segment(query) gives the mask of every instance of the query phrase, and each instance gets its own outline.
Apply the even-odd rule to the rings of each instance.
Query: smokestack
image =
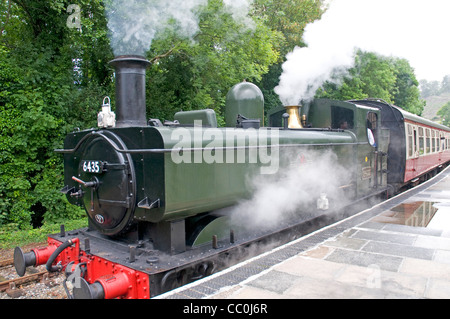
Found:
[[[303,128],[301,119],[300,118],[300,106],[298,105],[294,105],[290,106],[285,106],[286,110],[286,111],[289,115],[288,124],[288,128],[295,129],[299,129]]]
[[[147,126],[146,111],[146,98],[145,81],[146,69],[150,63],[150,62],[141,56],[129,55],[117,56],[114,60],[109,63],[115,68],[116,80],[116,127],[122,127]]]

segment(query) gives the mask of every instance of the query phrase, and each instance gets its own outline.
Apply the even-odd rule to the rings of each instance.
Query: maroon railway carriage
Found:
[[[403,111],[405,119],[406,151],[407,149],[406,160],[405,177],[404,181],[415,181],[423,175],[443,167],[450,159],[450,132],[449,128],[445,127]]]
[[[388,153],[388,182],[393,192],[409,186],[417,184],[431,177],[448,165],[450,158],[450,128],[436,123],[408,112],[398,107],[389,104],[381,100],[369,100],[353,101],[353,103],[378,108],[382,111],[381,127],[390,130],[390,141]]]

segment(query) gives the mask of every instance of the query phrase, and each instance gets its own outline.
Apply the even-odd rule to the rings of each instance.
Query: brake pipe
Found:
[[[58,272],[62,270],[62,267],[59,265],[52,265],[58,256],[67,248],[74,244],[79,245],[79,239],[77,238],[73,238],[75,239],[70,239],[60,245],[51,255],[47,261],[46,265],[46,269],[50,272]]]

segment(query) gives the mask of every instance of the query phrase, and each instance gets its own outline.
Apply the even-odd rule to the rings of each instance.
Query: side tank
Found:
[[[300,130],[296,131],[265,128],[260,129],[185,127],[144,127],[140,128],[118,128],[107,130],[92,130],[69,134],[65,142],[65,191],[71,203],[84,206],[92,225],[107,236],[125,232],[133,221],[157,223],[182,219],[229,206],[250,195],[249,181],[254,177],[264,174],[276,174],[283,164],[280,159],[284,153],[302,146],[319,145],[339,147],[348,157],[355,142],[354,135],[349,132],[305,131]]]

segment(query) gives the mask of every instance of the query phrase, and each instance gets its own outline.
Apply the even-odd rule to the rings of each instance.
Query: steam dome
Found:
[[[259,119],[262,125],[264,122],[264,96],[260,89],[254,84],[247,82],[242,82],[232,87],[226,97],[225,121],[227,127],[236,127],[237,117],[239,114],[246,118],[254,120]]]

